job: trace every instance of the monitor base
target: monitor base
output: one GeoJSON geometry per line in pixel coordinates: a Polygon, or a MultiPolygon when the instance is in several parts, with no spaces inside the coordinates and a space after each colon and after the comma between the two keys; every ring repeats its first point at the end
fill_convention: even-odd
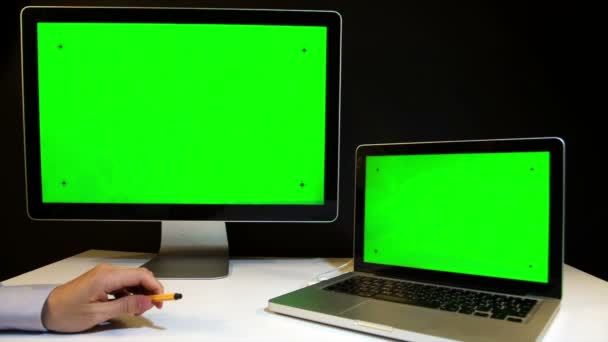
{"type": "Polygon", "coordinates": [[[225,222],[221,221],[161,221],[161,244],[159,254],[143,266],[152,271],[157,278],[180,279],[214,279],[227,277],[229,273],[229,253],[225,222]]]}

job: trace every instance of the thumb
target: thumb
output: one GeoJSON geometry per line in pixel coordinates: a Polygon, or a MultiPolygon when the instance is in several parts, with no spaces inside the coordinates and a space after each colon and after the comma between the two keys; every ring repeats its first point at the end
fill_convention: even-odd
{"type": "Polygon", "coordinates": [[[152,301],[147,296],[141,295],[129,295],[113,300],[95,304],[99,323],[126,314],[137,315],[141,314],[150,309],[153,305],[152,301]]]}

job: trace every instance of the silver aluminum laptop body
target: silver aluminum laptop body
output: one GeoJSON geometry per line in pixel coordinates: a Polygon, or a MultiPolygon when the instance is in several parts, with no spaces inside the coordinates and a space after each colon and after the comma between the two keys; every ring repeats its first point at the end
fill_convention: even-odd
{"type": "MultiPolygon", "coordinates": [[[[528,138],[522,139],[482,140],[366,145],[358,146],[357,153],[354,258],[355,264],[354,271],[283,295],[269,300],[268,309],[274,312],[367,333],[411,341],[535,341],[541,339],[559,309],[562,289],[564,204],[565,154],[564,142],[559,138],[528,138]],[[539,250],[548,249],[547,265],[533,264],[546,270],[543,281],[534,280],[504,279],[500,277],[440,271],[374,263],[364,256],[364,248],[365,178],[366,159],[370,156],[432,155],[482,153],[540,152],[548,155],[549,201],[548,238],[545,245],[538,245],[539,250]],[[477,316],[480,311],[469,314],[441,310],[440,308],[429,308],[328,290],[333,285],[360,275],[375,278],[402,280],[414,283],[431,284],[443,288],[454,288],[512,297],[538,300],[536,304],[520,322],[477,316]]],[[[530,166],[528,172],[540,172],[539,167],[530,166]]],[[[521,253],[521,249],[513,245],[513,253],[521,253]]],[[[494,270],[500,273],[501,268],[497,266],[494,270]]],[[[380,170],[374,167],[371,172],[380,170]]]]}

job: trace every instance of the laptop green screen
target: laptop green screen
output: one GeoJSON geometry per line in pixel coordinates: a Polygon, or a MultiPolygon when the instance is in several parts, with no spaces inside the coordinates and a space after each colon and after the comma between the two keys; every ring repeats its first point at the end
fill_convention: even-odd
{"type": "Polygon", "coordinates": [[[41,22],[37,24],[42,201],[46,203],[209,204],[254,204],[319,205],[324,203],[324,174],[326,110],[327,27],[313,26],[215,24],[41,22]]]}
{"type": "Polygon", "coordinates": [[[548,283],[549,237],[549,152],[506,152],[502,153],[476,153],[366,156],[363,261],[371,263],[543,283],[548,283]]]}

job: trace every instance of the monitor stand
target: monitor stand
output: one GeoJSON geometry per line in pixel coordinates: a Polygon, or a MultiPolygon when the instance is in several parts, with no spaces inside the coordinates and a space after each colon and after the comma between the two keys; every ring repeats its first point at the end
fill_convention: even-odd
{"type": "Polygon", "coordinates": [[[161,221],[161,245],[158,255],[143,266],[152,271],[157,278],[188,279],[213,279],[227,277],[229,270],[229,255],[226,225],[224,221],[161,221]]]}

